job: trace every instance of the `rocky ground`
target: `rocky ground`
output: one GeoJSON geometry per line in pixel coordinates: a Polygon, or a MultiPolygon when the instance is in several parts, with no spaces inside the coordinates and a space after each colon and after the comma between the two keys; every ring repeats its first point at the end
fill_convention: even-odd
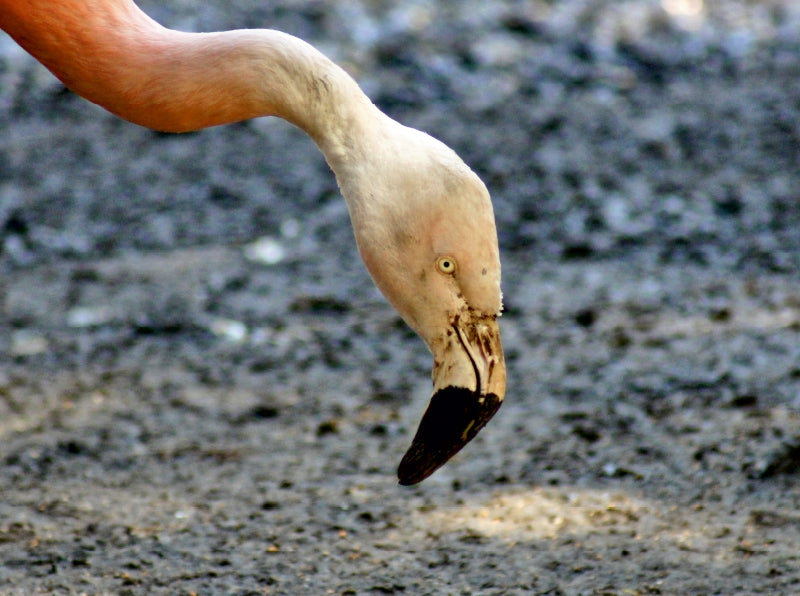
{"type": "Polygon", "coordinates": [[[187,31],[272,26],[309,40],[347,68],[385,111],[448,142],[482,175],[493,193],[503,256],[506,313],[501,321],[510,377],[506,404],[478,438],[448,465],[416,488],[399,488],[393,473],[428,399],[430,355],[373,287],[357,255],[344,204],[320,153],[299,131],[278,120],[261,120],[180,136],[154,133],[123,122],[69,93],[7,38],[0,39],[0,594],[794,594],[800,592],[800,9],[792,0],[751,2],[554,0],[438,2],[190,2],[141,2],[161,22],[187,31]]]}

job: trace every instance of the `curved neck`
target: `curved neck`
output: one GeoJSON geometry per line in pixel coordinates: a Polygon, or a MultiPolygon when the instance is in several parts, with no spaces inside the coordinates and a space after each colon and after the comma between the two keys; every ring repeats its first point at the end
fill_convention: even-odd
{"type": "Polygon", "coordinates": [[[278,116],[304,129],[320,147],[333,168],[348,160],[344,154],[363,141],[385,118],[344,71],[311,46],[290,35],[270,30],[245,30],[214,33],[184,33],[166,29],[143,13],[131,0],[0,0],[0,26],[73,91],[128,121],[165,132],[184,132],[261,116],[278,116]]]}

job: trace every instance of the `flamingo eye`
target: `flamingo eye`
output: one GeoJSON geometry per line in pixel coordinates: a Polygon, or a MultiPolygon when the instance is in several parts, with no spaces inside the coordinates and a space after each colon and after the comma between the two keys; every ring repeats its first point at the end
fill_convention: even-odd
{"type": "Polygon", "coordinates": [[[446,256],[442,256],[437,259],[436,264],[437,268],[440,272],[444,274],[451,275],[455,273],[456,269],[456,265],[455,261],[452,257],[446,256]]]}

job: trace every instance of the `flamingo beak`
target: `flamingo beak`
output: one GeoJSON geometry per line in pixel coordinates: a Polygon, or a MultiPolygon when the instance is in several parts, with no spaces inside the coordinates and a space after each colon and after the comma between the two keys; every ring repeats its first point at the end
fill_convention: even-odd
{"type": "Polygon", "coordinates": [[[475,437],[502,405],[506,387],[506,370],[496,317],[464,316],[455,318],[444,337],[433,344],[434,360],[433,376],[434,391],[411,445],[399,465],[398,477],[400,485],[411,485],[421,482],[443,465],[475,437]]]}

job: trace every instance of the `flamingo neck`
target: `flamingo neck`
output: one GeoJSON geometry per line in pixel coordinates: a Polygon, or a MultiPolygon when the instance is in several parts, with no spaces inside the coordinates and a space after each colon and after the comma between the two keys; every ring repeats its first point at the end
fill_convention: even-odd
{"type": "Polygon", "coordinates": [[[127,120],[146,127],[169,132],[183,132],[263,116],[278,116],[304,129],[320,147],[334,171],[346,168],[354,153],[369,153],[368,145],[388,118],[376,109],[350,76],[310,45],[288,34],[270,30],[245,30],[210,33],[185,33],[164,28],[141,11],[131,0],[84,1],[0,0],[0,26],[73,91],[127,120]]]}

